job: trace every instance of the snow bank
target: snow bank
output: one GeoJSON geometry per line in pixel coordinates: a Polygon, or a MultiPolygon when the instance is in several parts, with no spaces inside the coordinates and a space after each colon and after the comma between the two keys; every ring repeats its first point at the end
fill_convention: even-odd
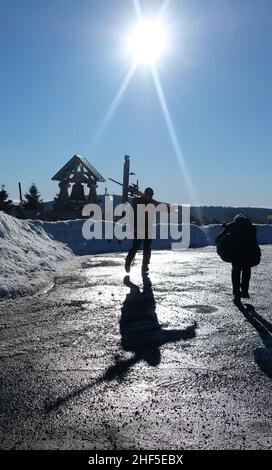
{"type": "MultiPolygon", "coordinates": [[[[47,222],[38,220],[32,222],[36,227],[40,228],[56,241],[63,243],[68,246],[75,255],[85,255],[112,252],[126,251],[131,244],[130,240],[124,240],[122,241],[114,239],[109,239],[95,240],[96,239],[86,240],[82,234],[82,227],[86,219],[79,219],[77,220],[73,220],[53,222],[47,222]]],[[[103,231],[105,227],[103,223],[103,231]]]]}
{"type": "MultiPolygon", "coordinates": [[[[82,227],[86,220],[76,220],[53,222],[21,220],[12,217],[0,211],[0,297],[12,296],[18,293],[24,294],[35,290],[36,286],[48,283],[49,273],[53,271],[72,255],[86,255],[113,252],[126,252],[131,245],[131,240],[104,239],[100,240],[91,239],[87,240],[83,237],[82,227]]],[[[222,226],[218,224],[205,226],[190,225],[190,247],[203,247],[215,244],[215,238],[222,230],[222,226]]],[[[257,225],[258,240],[260,244],[272,244],[272,225],[257,225]]],[[[163,240],[159,240],[159,226],[157,226],[157,237],[153,242],[153,249],[171,249],[171,236],[163,240]]],[[[103,231],[106,225],[103,224],[103,231]]]]}
{"type": "Polygon", "coordinates": [[[32,292],[39,286],[48,282],[47,273],[56,269],[58,263],[67,260],[72,254],[69,248],[58,242],[53,240],[41,227],[28,220],[19,220],[0,211],[0,298],[10,296],[32,292]]]}
{"type": "MultiPolygon", "coordinates": [[[[99,253],[116,252],[120,252],[127,251],[131,244],[131,240],[126,240],[120,241],[115,239],[111,240],[104,239],[102,240],[94,240],[96,239],[86,240],[82,234],[82,226],[86,220],[75,220],[56,222],[33,221],[32,223],[38,228],[42,228],[48,235],[59,242],[66,244],[75,255],[86,255],[99,253]]],[[[194,248],[215,245],[215,238],[223,229],[220,224],[203,226],[190,225],[190,247],[194,248]]],[[[272,244],[272,225],[257,225],[257,230],[258,240],[260,244],[272,244]]],[[[153,249],[170,249],[172,241],[170,237],[164,240],[159,240],[159,226],[157,226],[157,236],[153,243],[153,249]]],[[[105,225],[103,225],[103,230],[105,229],[105,225]]],[[[181,227],[178,229],[181,231],[181,227]]]]}

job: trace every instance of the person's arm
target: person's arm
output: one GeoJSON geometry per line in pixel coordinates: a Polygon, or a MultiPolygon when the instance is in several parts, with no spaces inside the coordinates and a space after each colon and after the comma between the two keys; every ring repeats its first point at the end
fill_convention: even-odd
{"type": "Polygon", "coordinates": [[[170,211],[171,205],[168,203],[163,202],[152,199],[150,202],[152,204],[156,207],[159,205],[165,205],[167,208],[168,214],[170,211]]]}

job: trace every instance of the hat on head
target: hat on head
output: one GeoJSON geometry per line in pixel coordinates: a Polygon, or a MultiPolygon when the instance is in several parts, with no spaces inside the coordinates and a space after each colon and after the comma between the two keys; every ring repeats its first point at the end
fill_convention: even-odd
{"type": "Polygon", "coordinates": [[[235,216],[233,220],[236,221],[240,219],[242,219],[246,218],[246,216],[242,214],[239,214],[235,216]]]}
{"type": "Polygon", "coordinates": [[[154,192],[152,188],[151,187],[147,187],[144,191],[144,194],[147,195],[148,195],[152,197],[154,194],[154,192]]]}
{"type": "Polygon", "coordinates": [[[244,222],[248,223],[251,223],[249,217],[248,217],[243,214],[239,214],[234,217],[233,222],[237,222],[239,223],[241,222],[246,223],[244,222]]]}

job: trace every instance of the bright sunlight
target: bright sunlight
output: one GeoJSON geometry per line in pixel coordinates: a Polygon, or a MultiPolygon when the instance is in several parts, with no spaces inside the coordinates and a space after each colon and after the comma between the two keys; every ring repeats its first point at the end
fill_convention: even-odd
{"type": "Polygon", "coordinates": [[[166,46],[167,40],[165,27],[157,20],[141,20],[136,27],[132,32],[129,39],[129,52],[135,62],[150,65],[156,63],[166,50],[166,46]]]}

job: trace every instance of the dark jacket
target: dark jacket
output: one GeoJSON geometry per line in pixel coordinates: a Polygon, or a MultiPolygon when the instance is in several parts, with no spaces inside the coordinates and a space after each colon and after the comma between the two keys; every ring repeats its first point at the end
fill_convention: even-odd
{"type": "Polygon", "coordinates": [[[257,241],[256,225],[255,227],[247,217],[241,217],[236,220],[226,225],[226,226],[222,233],[216,238],[217,250],[218,254],[224,261],[231,262],[236,265],[245,266],[256,266],[260,261],[261,253],[257,241]]]}
{"type": "Polygon", "coordinates": [[[137,232],[137,224],[138,220],[137,213],[137,206],[140,204],[146,206],[149,204],[153,206],[154,206],[154,210],[159,203],[153,199],[147,199],[144,194],[140,197],[135,197],[132,202],[132,206],[134,211],[134,233],[137,238],[137,235],[144,234],[145,238],[148,238],[148,228],[150,223],[150,231],[152,231],[152,218],[151,216],[148,224],[148,214],[146,211],[144,219],[144,226],[139,226],[140,233],[137,232]]]}

